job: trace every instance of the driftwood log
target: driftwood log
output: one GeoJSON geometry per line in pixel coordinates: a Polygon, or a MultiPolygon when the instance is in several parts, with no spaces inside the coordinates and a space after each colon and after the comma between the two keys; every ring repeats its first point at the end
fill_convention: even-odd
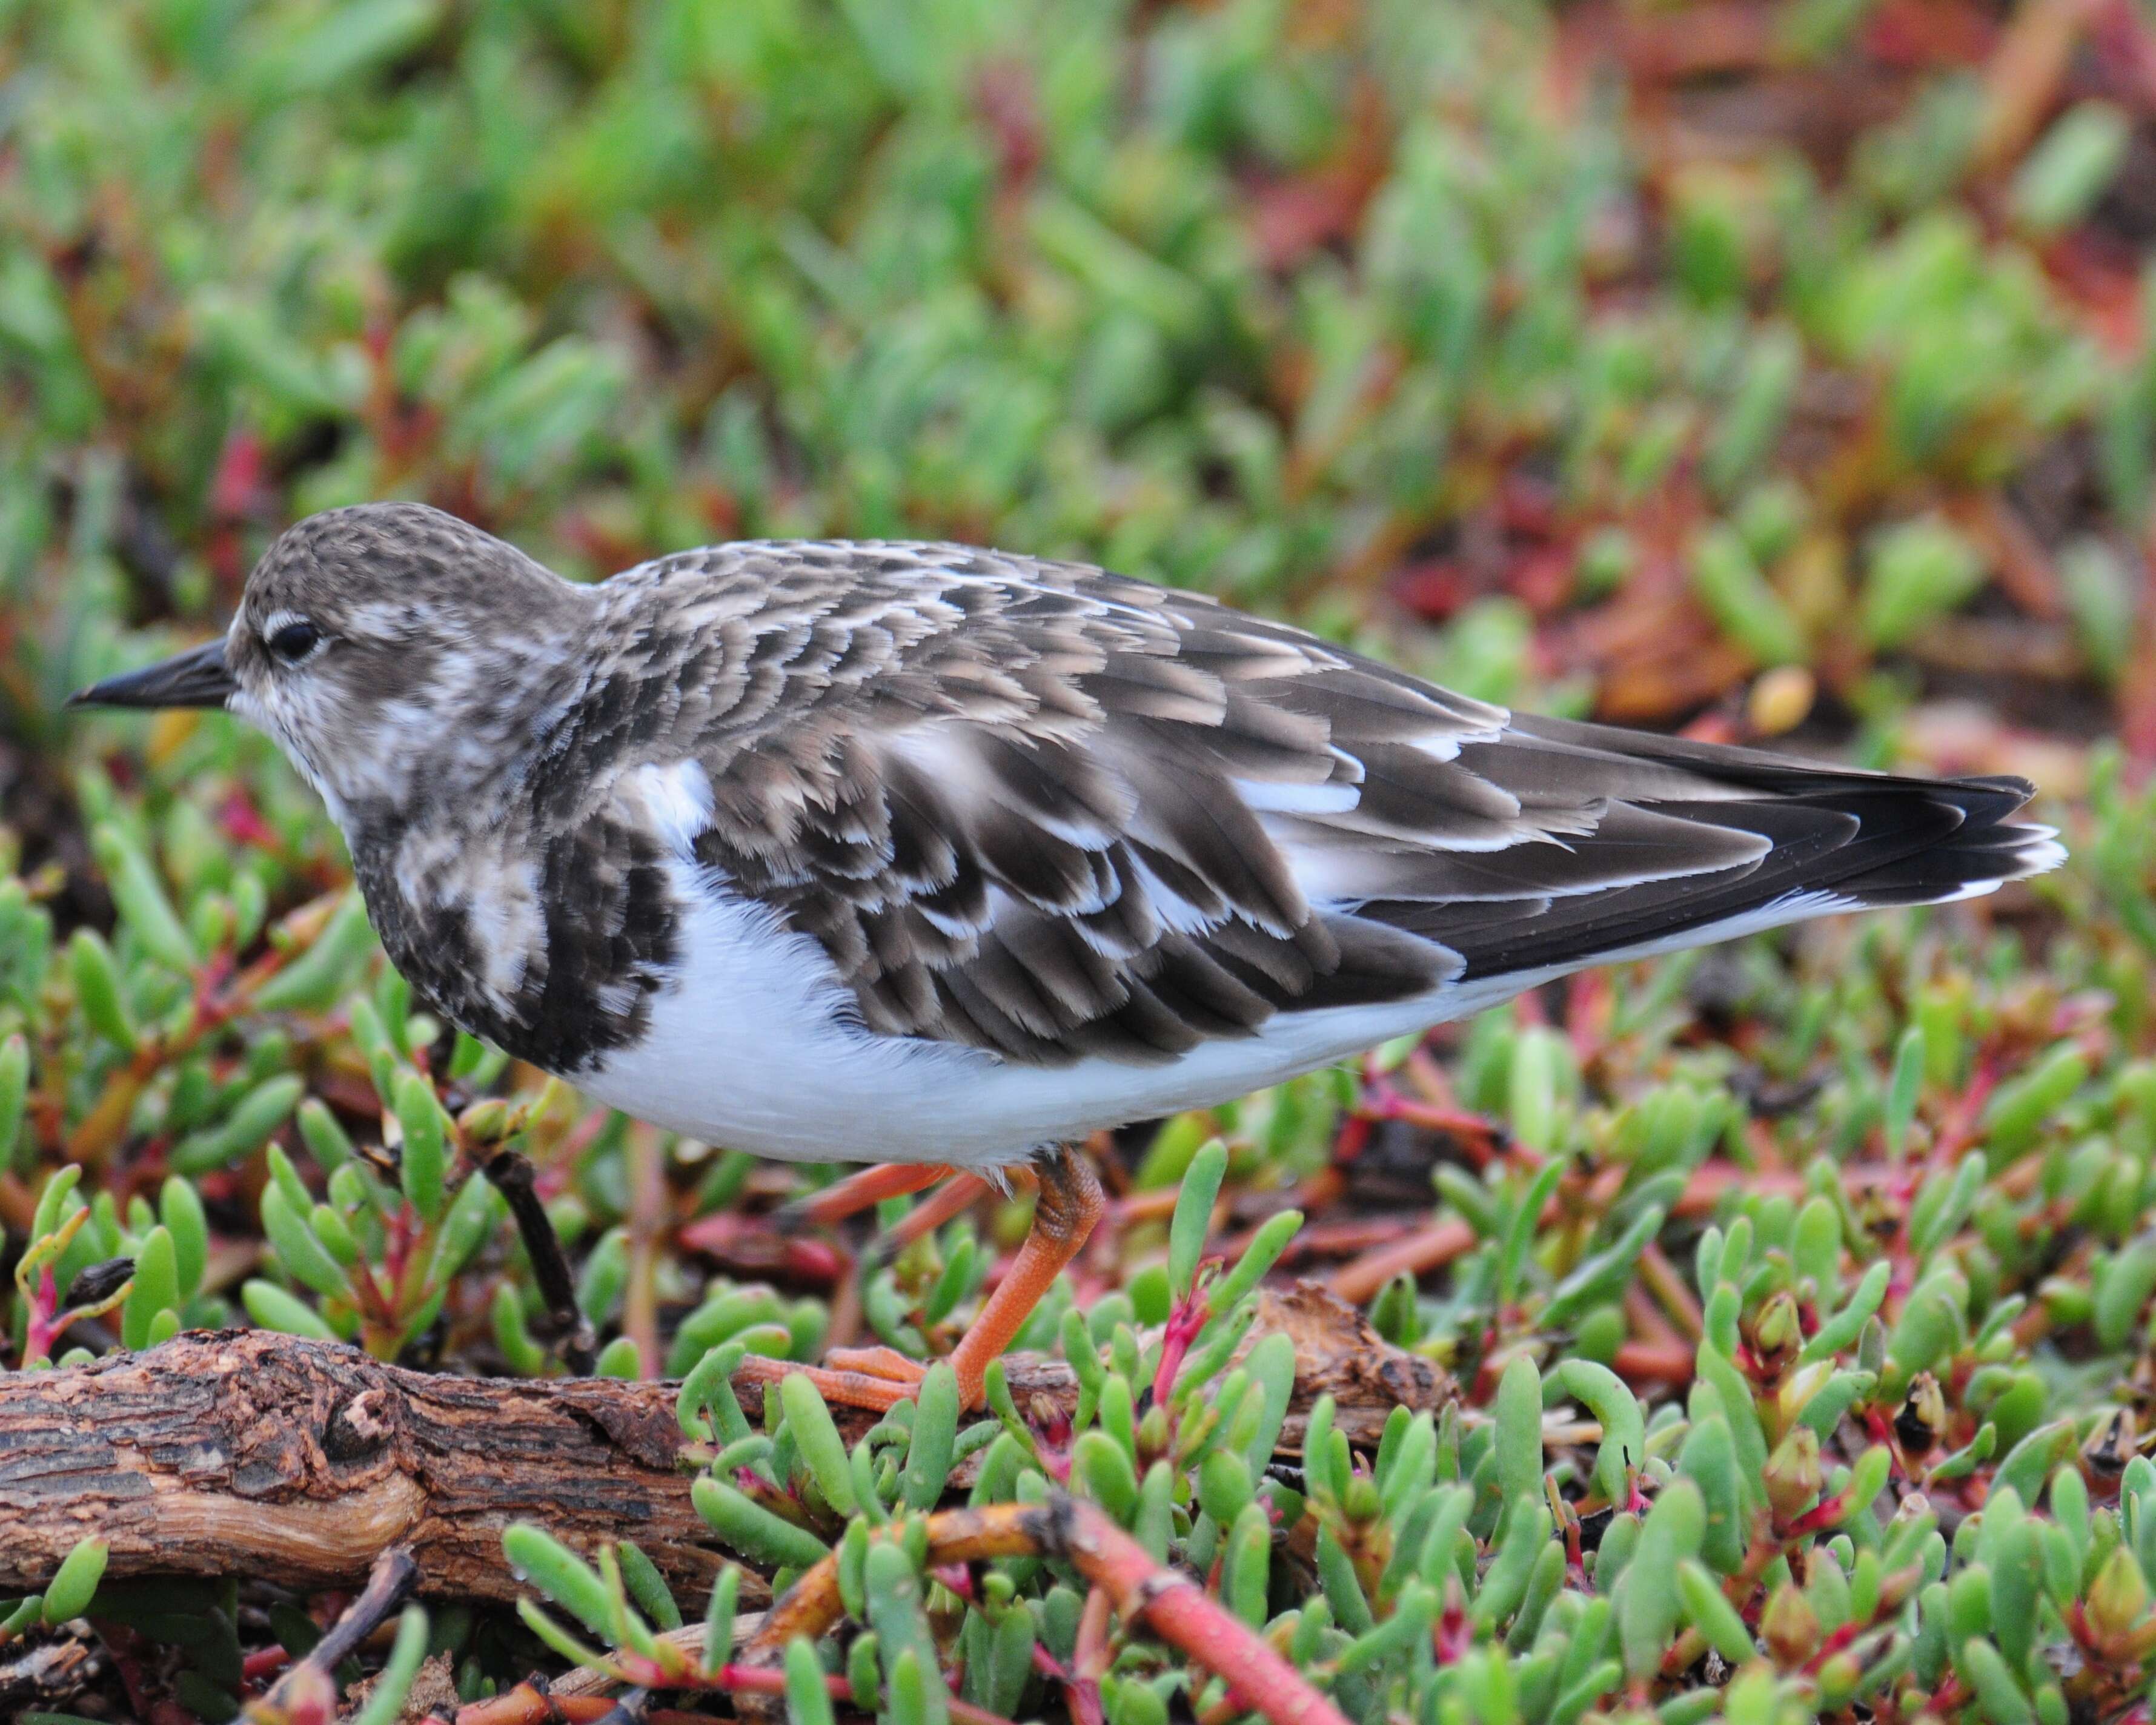
{"type": "MultiPolygon", "coordinates": [[[[382,1364],[353,1349],[258,1330],[185,1334],[144,1353],[114,1355],[80,1368],[0,1375],[0,1593],[38,1589],[79,1539],[95,1535],[109,1542],[108,1575],[242,1574],[301,1589],[357,1585],[385,1547],[405,1545],[418,1564],[423,1592],[468,1599],[509,1599],[519,1590],[501,1553],[501,1532],[512,1520],[533,1519],[578,1548],[608,1538],[633,1538],[677,1586],[701,1596],[722,1558],[717,1543],[691,1506],[671,1385],[603,1379],[501,1380],[429,1375],[382,1364]]],[[[1281,1449],[1298,1451],[1303,1412],[1320,1393],[1333,1394],[1350,1440],[1372,1444],[1393,1406],[1437,1407],[1451,1392],[1439,1368],[1383,1343],[1354,1309],[1305,1283],[1267,1296],[1252,1337],[1284,1330],[1297,1344],[1297,1387],[1281,1449]]],[[[1061,1362],[1014,1354],[1005,1363],[1017,1406],[1044,1428],[1071,1413],[1075,1380],[1061,1362]]],[[[837,1410],[850,1442],[874,1419],[837,1410]]]]}

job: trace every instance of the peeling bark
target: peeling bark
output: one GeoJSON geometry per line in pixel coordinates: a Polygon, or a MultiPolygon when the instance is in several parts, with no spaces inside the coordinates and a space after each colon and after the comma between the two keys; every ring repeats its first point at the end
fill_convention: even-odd
{"type": "MultiPolygon", "coordinates": [[[[519,1590],[501,1553],[501,1532],[511,1520],[532,1519],[578,1549],[613,1537],[634,1538],[675,1586],[701,1597],[725,1558],[690,1503],[671,1385],[603,1379],[504,1380],[432,1376],[379,1363],[352,1348],[260,1331],[189,1333],[142,1354],[117,1354],[80,1368],[0,1375],[0,1591],[39,1589],[77,1540],[95,1534],[109,1542],[108,1575],[244,1574],[300,1589],[357,1585],[386,1546],[408,1546],[429,1594],[471,1599],[509,1599],[519,1590]]],[[[1297,1341],[1296,1414],[1327,1390],[1341,1402],[1340,1427],[1357,1443],[1373,1444],[1392,1405],[1437,1406],[1451,1391],[1438,1368],[1383,1344],[1352,1309],[1308,1286],[1269,1295],[1254,1335],[1284,1329],[1297,1341]]],[[[1070,1415],[1075,1381],[1061,1362],[1014,1355],[1004,1363],[1017,1406],[1044,1425],[1070,1415]]],[[[877,1416],[834,1409],[850,1442],[877,1416]]],[[[1292,1415],[1281,1448],[1296,1450],[1303,1420],[1292,1415]]],[[[742,1603],[762,1604],[766,1595],[751,1584],[742,1603]]]]}
{"type": "Polygon", "coordinates": [[[587,1379],[521,1382],[430,1376],[382,1365],[352,1348],[257,1331],[191,1333],[139,1355],[116,1354],[81,1368],[0,1377],[0,1589],[38,1588],[79,1538],[95,1534],[110,1542],[109,1575],[252,1574],[300,1589],[355,1585],[385,1546],[410,1545],[430,1592],[474,1598],[512,1598],[499,1537],[510,1520],[536,1517],[581,1547],[604,1535],[637,1538],[677,1583],[706,1584],[717,1560],[673,1459],[680,1441],[670,1390],[661,1385],[587,1379]]]}

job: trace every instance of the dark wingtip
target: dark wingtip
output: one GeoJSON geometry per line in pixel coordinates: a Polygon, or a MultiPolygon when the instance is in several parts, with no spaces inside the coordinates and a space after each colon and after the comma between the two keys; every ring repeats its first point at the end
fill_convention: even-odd
{"type": "Polygon", "coordinates": [[[1949,788],[1962,794],[1958,799],[1968,820],[1981,826],[2001,822],[2025,806],[2036,795],[2036,787],[2030,780],[2015,775],[1988,775],[1959,778],[1942,782],[1949,788]]]}
{"type": "Polygon", "coordinates": [[[2025,802],[2035,795],[2037,788],[2030,780],[2017,775],[1975,775],[1954,781],[1959,784],[1993,790],[2015,795],[2020,801],[2025,802]]]}

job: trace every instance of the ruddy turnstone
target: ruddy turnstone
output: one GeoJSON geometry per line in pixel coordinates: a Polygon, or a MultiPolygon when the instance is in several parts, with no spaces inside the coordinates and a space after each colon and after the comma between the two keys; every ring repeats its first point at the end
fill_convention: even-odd
{"type": "MultiPolygon", "coordinates": [[[[585,587],[446,513],[394,502],[330,511],[291,526],[266,552],[223,638],[80,693],[85,704],[225,707],[274,737],[342,829],[371,918],[393,963],[454,1023],[658,1126],[772,1158],[898,1163],[885,1190],[1031,1163],[1041,1191],[1034,1230],[952,1357],[967,1399],[1101,1212],[1100,1188],[1072,1142],[1096,1129],[1232,1098],[1595,963],[1667,952],[1835,911],[1961,899],[2053,866],[2063,855],[2050,829],[2014,819],[2032,793],[2019,778],[1900,778],[1509,711],[1446,691],[1286,625],[1085,565],[933,543],[744,542],[674,553],[585,587]]],[[[873,1349],[816,1373],[828,1394],[872,1406],[904,1399],[921,1368],[873,1349]]]]}

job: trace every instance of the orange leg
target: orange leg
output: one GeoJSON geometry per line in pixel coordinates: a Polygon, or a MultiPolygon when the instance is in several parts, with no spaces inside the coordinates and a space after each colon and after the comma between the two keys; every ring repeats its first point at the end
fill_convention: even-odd
{"type": "Polygon", "coordinates": [[[868,1167],[808,1196],[788,1203],[778,1214],[783,1220],[812,1225],[833,1225],[889,1198],[914,1194],[949,1176],[954,1171],[946,1164],[890,1163],[868,1167]]]}
{"type": "Polygon", "coordinates": [[[879,1261],[893,1255],[971,1207],[993,1189],[984,1178],[976,1174],[959,1173],[929,1198],[912,1208],[905,1217],[870,1242],[867,1250],[870,1259],[879,1261]]]}
{"type": "MultiPolygon", "coordinates": [[[[987,1368],[1004,1352],[1057,1276],[1081,1249],[1103,1212],[1106,1200],[1091,1168],[1081,1153],[1060,1146],[1038,1166],[1040,1193],[1033,1227],[1000,1281],[951,1357],[964,1407],[981,1404],[987,1368]]],[[[828,1400],[880,1410],[911,1399],[927,1368],[887,1349],[868,1349],[839,1354],[839,1368],[803,1368],[753,1357],[744,1362],[743,1372],[756,1380],[769,1382],[799,1371],[814,1381],[828,1400]]]]}
{"type": "Polygon", "coordinates": [[[1106,1209],[1105,1195],[1088,1160],[1071,1146],[1059,1146],[1037,1166],[1039,1196],[1032,1228],[1000,1282],[951,1357],[966,1407],[979,1406],[988,1365],[1002,1354],[1059,1276],[1082,1249],[1106,1209]]]}

